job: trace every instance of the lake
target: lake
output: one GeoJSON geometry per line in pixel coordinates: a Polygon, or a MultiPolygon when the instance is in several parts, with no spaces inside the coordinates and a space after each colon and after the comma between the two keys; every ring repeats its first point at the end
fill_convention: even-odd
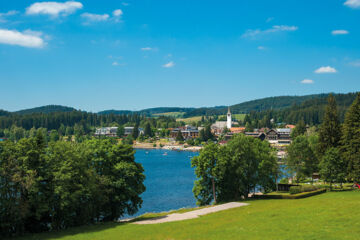
{"type": "MultiPolygon", "coordinates": [[[[142,208],[133,216],[138,216],[148,212],[162,212],[187,207],[195,207],[197,204],[192,192],[193,185],[196,178],[193,167],[191,169],[191,158],[198,155],[198,152],[178,151],[173,151],[158,149],[145,150],[143,149],[136,149],[135,160],[143,165],[145,171],[144,173],[146,177],[145,181],[146,191],[141,196],[143,200],[142,208]]],[[[278,180],[284,177],[290,177],[284,165],[279,165],[282,173],[278,180]]],[[[123,218],[129,217],[128,215],[123,218]]]]}
{"type": "Polygon", "coordinates": [[[173,151],[158,149],[145,150],[143,149],[136,149],[135,160],[143,165],[145,171],[144,173],[146,177],[145,181],[146,191],[141,196],[143,200],[142,208],[134,216],[142,215],[147,212],[159,212],[179,209],[185,207],[196,207],[196,201],[192,192],[194,181],[196,179],[193,168],[191,168],[191,158],[198,155],[198,152],[178,151],[173,151]]]}

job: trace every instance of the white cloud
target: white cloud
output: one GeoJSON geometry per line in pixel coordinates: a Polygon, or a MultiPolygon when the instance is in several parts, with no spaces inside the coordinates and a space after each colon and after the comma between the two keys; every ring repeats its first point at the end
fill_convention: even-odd
{"type": "Polygon", "coordinates": [[[87,22],[95,22],[106,21],[108,20],[110,16],[107,14],[96,14],[88,13],[84,13],[80,15],[82,16],[81,17],[85,19],[86,19],[87,22]]]}
{"type": "Polygon", "coordinates": [[[352,8],[360,8],[360,0],[348,0],[343,4],[345,5],[352,8]]]}
{"type": "Polygon", "coordinates": [[[350,33],[346,30],[334,30],[330,33],[333,35],[345,35],[350,33]]]}
{"type": "Polygon", "coordinates": [[[299,29],[298,28],[297,26],[279,25],[275,25],[271,28],[263,30],[257,29],[250,29],[245,32],[242,36],[244,38],[254,38],[258,36],[272,33],[281,32],[295,31],[299,29]]]}
{"type": "Polygon", "coordinates": [[[175,66],[175,63],[172,61],[171,61],[163,65],[162,66],[162,67],[167,68],[171,68],[175,66]]]}
{"type": "Polygon", "coordinates": [[[312,84],[315,82],[313,80],[309,79],[305,79],[300,82],[303,84],[312,84]]]}
{"type": "Polygon", "coordinates": [[[266,47],[262,46],[258,46],[258,48],[256,49],[261,50],[266,50],[266,47]]]}
{"type": "Polygon", "coordinates": [[[45,15],[49,15],[53,17],[58,17],[60,14],[64,16],[68,15],[73,13],[79,9],[82,9],[83,7],[82,3],[74,1],[68,1],[63,3],[61,2],[37,2],[33,4],[26,9],[26,14],[29,15],[38,15],[42,14],[45,15]]]}
{"type": "Polygon", "coordinates": [[[4,20],[5,17],[15,15],[19,13],[18,11],[12,10],[4,13],[0,13],[0,22],[6,22],[5,18],[4,20]]]}
{"type": "Polygon", "coordinates": [[[123,15],[123,11],[121,9],[117,9],[113,11],[113,15],[116,17],[121,17],[119,16],[123,15]]]}
{"type": "Polygon", "coordinates": [[[0,13],[0,17],[10,16],[18,14],[20,12],[13,10],[3,13],[0,13]]]}
{"type": "Polygon", "coordinates": [[[42,33],[29,30],[27,30],[23,32],[15,31],[17,30],[0,29],[0,43],[2,44],[15,45],[24,47],[35,48],[40,48],[44,47],[46,43],[45,42],[41,37],[42,33]]]}
{"type": "Polygon", "coordinates": [[[122,2],[122,5],[125,6],[129,6],[129,3],[125,2],[122,2]]]}
{"type": "Polygon", "coordinates": [[[267,18],[266,22],[270,22],[274,20],[274,17],[271,17],[267,18]]]}
{"type": "Polygon", "coordinates": [[[154,48],[148,47],[144,47],[140,49],[143,51],[150,51],[154,48]]]}
{"type": "Polygon", "coordinates": [[[336,69],[329,66],[325,66],[321,67],[315,70],[315,73],[321,74],[324,73],[336,73],[337,71],[336,69]]]}

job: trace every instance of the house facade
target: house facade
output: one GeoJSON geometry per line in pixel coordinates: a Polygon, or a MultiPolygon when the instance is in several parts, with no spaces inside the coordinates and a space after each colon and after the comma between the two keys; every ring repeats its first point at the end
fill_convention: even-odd
{"type": "Polygon", "coordinates": [[[176,138],[176,135],[177,137],[179,131],[181,131],[183,138],[186,139],[197,138],[199,135],[199,131],[196,127],[187,125],[186,126],[172,129],[170,133],[170,137],[172,138],[176,138]]]}
{"type": "Polygon", "coordinates": [[[101,136],[116,137],[117,135],[117,133],[118,127],[103,127],[101,128],[97,128],[95,132],[95,136],[101,136]]]}

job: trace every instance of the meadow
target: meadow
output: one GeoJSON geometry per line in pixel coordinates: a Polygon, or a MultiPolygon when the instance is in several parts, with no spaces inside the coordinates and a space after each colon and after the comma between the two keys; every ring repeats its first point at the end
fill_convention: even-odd
{"type": "MultiPolygon", "coordinates": [[[[136,239],[157,240],[172,239],[176,240],[215,239],[305,239],[359,239],[360,233],[360,191],[347,191],[345,192],[331,192],[303,199],[289,200],[249,200],[250,205],[211,214],[195,219],[183,221],[151,225],[136,225],[129,223],[110,223],[74,228],[59,232],[30,235],[18,239],[48,240],[52,239],[63,240],[101,240],[136,239]]],[[[155,214],[145,216],[144,218],[160,216],[155,214]]]]}

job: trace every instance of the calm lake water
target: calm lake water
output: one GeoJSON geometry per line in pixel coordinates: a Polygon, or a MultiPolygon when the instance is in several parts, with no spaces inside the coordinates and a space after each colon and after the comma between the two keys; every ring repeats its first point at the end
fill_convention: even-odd
{"type": "MultiPolygon", "coordinates": [[[[133,216],[138,216],[148,212],[162,212],[187,207],[196,207],[196,201],[193,195],[192,190],[195,179],[196,179],[193,168],[191,168],[191,158],[198,155],[198,152],[176,151],[157,149],[150,150],[136,149],[135,160],[143,165],[146,178],[144,183],[146,187],[146,191],[141,196],[143,200],[142,208],[133,216]]],[[[282,175],[278,180],[279,180],[283,177],[289,177],[284,165],[281,165],[282,175]]],[[[130,216],[124,216],[124,218],[128,218],[130,216]]]]}
{"type": "Polygon", "coordinates": [[[137,149],[135,156],[136,161],[142,164],[144,168],[146,179],[144,183],[146,187],[146,191],[141,196],[143,200],[142,208],[139,211],[134,217],[148,212],[159,212],[173,210],[185,207],[196,207],[196,202],[192,192],[194,181],[196,179],[193,168],[191,168],[191,158],[199,154],[196,152],[178,151],[158,150],[151,150],[137,149]]]}

